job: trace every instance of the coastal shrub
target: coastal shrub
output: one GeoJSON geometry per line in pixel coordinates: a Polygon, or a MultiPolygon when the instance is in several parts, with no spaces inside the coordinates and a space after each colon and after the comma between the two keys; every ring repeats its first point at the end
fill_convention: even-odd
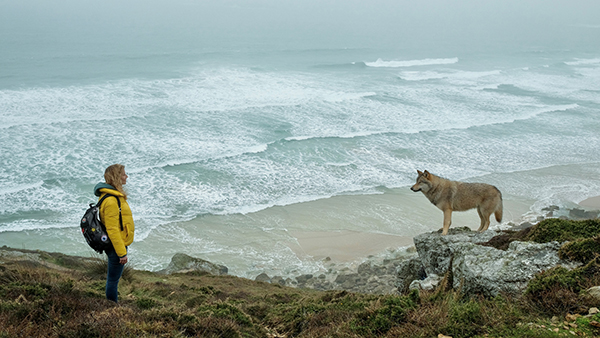
{"type": "MultiPolygon", "coordinates": [[[[119,289],[123,296],[118,306],[104,298],[104,279],[82,278],[82,271],[50,270],[42,265],[28,267],[0,264],[0,337],[177,337],[436,337],[440,333],[454,337],[557,337],[556,333],[547,329],[561,326],[552,326],[550,318],[560,312],[585,313],[594,301],[586,298],[585,290],[594,285],[600,285],[600,257],[573,271],[557,269],[541,274],[531,286],[531,295],[518,298],[503,294],[493,298],[467,298],[457,291],[436,291],[412,290],[408,296],[375,295],[338,291],[323,292],[303,289],[274,287],[268,284],[230,277],[165,276],[144,272],[136,272],[137,284],[126,283],[119,289]],[[541,297],[545,302],[533,303],[541,297]]],[[[600,322],[600,314],[592,317],[577,319],[578,328],[568,328],[580,336],[600,336],[600,330],[592,325],[592,320],[600,322]]]]}
{"type": "Polygon", "coordinates": [[[136,305],[141,309],[149,309],[155,307],[157,304],[156,300],[146,297],[141,297],[143,298],[138,298],[136,301],[136,305]]]}
{"type": "Polygon", "coordinates": [[[326,310],[326,306],[321,304],[311,303],[303,301],[301,304],[289,304],[279,307],[273,319],[276,321],[280,321],[284,323],[284,330],[290,333],[291,336],[295,336],[309,328],[309,324],[313,317],[326,310]]]}
{"type": "Polygon", "coordinates": [[[203,295],[199,295],[201,296],[194,296],[190,297],[186,300],[185,301],[185,305],[190,308],[194,308],[198,306],[206,301],[207,297],[203,295]]]}
{"type": "Polygon", "coordinates": [[[578,239],[591,238],[598,236],[600,233],[600,220],[596,219],[584,220],[579,221],[558,219],[553,218],[551,219],[545,219],[534,226],[527,237],[527,240],[533,241],[539,243],[544,243],[554,241],[562,242],[571,241],[578,239]]]}
{"type": "Polygon", "coordinates": [[[218,304],[213,304],[201,306],[197,309],[197,313],[202,317],[211,317],[228,319],[236,323],[241,326],[252,326],[252,322],[248,316],[241,310],[235,306],[227,303],[216,303],[218,304]]]}
{"type": "Polygon", "coordinates": [[[558,254],[561,259],[568,259],[574,261],[580,262],[585,264],[600,254],[600,236],[593,237],[595,238],[578,239],[564,244],[559,250],[558,254]]]}
{"type": "Polygon", "coordinates": [[[44,284],[35,283],[33,284],[26,284],[19,282],[13,282],[5,285],[0,285],[0,297],[5,298],[16,300],[20,298],[26,301],[32,301],[46,297],[51,286],[44,284]]]}
{"type": "Polygon", "coordinates": [[[406,316],[408,311],[416,307],[415,303],[410,297],[404,296],[389,296],[384,299],[379,307],[371,307],[360,313],[358,313],[355,319],[351,321],[350,326],[353,331],[361,335],[375,335],[377,336],[386,334],[394,325],[398,325],[406,320],[406,316]]]}
{"type": "Polygon", "coordinates": [[[196,334],[191,336],[205,337],[210,338],[229,338],[250,337],[265,336],[263,335],[259,335],[254,332],[249,333],[241,331],[238,325],[230,320],[222,318],[200,318],[198,324],[198,329],[196,334]]]}
{"type": "Polygon", "coordinates": [[[244,312],[246,313],[253,318],[258,319],[256,320],[262,321],[267,317],[270,311],[271,307],[269,304],[262,302],[258,302],[258,303],[250,305],[244,307],[244,312]]]}
{"type": "Polygon", "coordinates": [[[473,299],[465,299],[467,300],[454,301],[450,302],[448,317],[448,322],[446,326],[442,331],[447,335],[454,337],[472,337],[483,332],[482,327],[484,324],[484,318],[482,312],[485,309],[482,309],[481,303],[473,299]]]}
{"type": "Polygon", "coordinates": [[[545,271],[535,276],[528,284],[525,294],[533,304],[535,304],[548,313],[557,314],[563,314],[569,311],[580,312],[585,304],[584,302],[585,298],[579,295],[581,291],[598,284],[600,281],[600,257],[597,257],[584,266],[571,270],[565,268],[560,266],[545,271]]]}
{"type": "MultiPolygon", "coordinates": [[[[95,279],[106,279],[108,264],[107,257],[104,255],[96,255],[95,259],[87,260],[83,265],[84,272],[86,276],[95,279]]],[[[122,279],[130,282],[134,280],[135,271],[130,264],[125,264],[121,278],[122,279]]]]}
{"type": "Polygon", "coordinates": [[[529,282],[526,290],[526,294],[536,294],[554,287],[564,288],[578,292],[580,288],[579,285],[579,274],[574,270],[569,270],[561,266],[558,266],[541,273],[537,275],[529,282]]]}

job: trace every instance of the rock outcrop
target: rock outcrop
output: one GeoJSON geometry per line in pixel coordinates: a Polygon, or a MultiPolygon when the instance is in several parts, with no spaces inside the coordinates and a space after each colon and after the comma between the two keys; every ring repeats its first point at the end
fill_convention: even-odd
{"type": "Polygon", "coordinates": [[[559,242],[552,242],[543,244],[528,242],[511,242],[506,251],[482,245],[501,233],[493,231],[488,231],[481,233],[474,232],[467,228],[455,228],[446,237],[437,232],[422,234],[414,238],[418,256],[400,265],[398,269],[398,279],[397,286],[399,291],[404,293],[411,288],[433,288],[442,276],[447,276],[453,289],[460,290],[467,295],[476,294],[492,297],[500,293],[519,294],[526,288],[528,282],[538,273],[556,266],[561,265],[571,269],[578,264],[562,260],[558,256],[559,242]],[[421,276],[420,280],[414,277],[421,276]]]}
{"type": "Polygon", "coordinates": [[[167,268],[156,272],[162,274],[184,273],[195,272],[216,275],[228,275],[228,268],[222,265],[218,265],[202,259],[189,256],[182,253],[176,253],[172,258],[167,268]]]}

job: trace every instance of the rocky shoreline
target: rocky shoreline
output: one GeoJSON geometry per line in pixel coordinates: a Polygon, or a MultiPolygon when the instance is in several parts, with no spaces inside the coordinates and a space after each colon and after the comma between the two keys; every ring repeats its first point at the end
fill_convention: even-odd
{"type": "MultiPolygon", "coordinates": [[[[326,271],[315,274],[305,274],[293,277],[272,276],[262,273],[254,280],[283,286],[324,291],[331,290],[340,290],[368,294],[400,294],[407,285],[403,284],[399,273],[403,269],[413,270],[412,274],[416,274],[415,279],[421,280],[420,287],[427,288],[428,279],[425,272],[417,266],[410,267],[411,263],[418,255],[416,247],[401,248],[394,252],[389,252],[388,258],[380,259],[373,257],[367,257],[365,261],[353,267],[337,263],[326,257],[322,262],[326,271]]],[[[58,253],[52,253],[30,250],[22,250],[4,247],[0,249],[0,262],[10,260],[26,261],[32,264],[40,264],[55,268],[67,265],[77,267],[95,260],[94,258],[74,257],[58,253]]],[[[227,267],[183,254],[176,254],[167,268],[156,273],[162,274],[185,273],[193,272],[202,274],[227,275],[228,271],[227,267]]],[[[580,209],[560,210],[556,205],[544,209],[546,216],[538,218],[538,222],[561,214],[558,218],[575,220],[594,219],[600,217],[600,211],[585,211],[580,209]]],[[[467,229],[451,228],[454,233],[467,231],[470,236],[481,236],[480,242],[484,242],[505,232],[492,230],[480,235],[467,229]]],[[[518,231],[532,227],[532,223],[525,222],[517,225],[512,223],[510,230],[518,231]]],[[[419,236],[436,235],[437,231],[429,234],[423,234],[419,236]]],[[[430,275],[436,275],[429,270],[430,275]]]]}
{"type": "MultiPolygon", "coordinates": [[[[323,262],[328,272],[316,274],[307,274],[298,276],[294,278],[284,278],[280,276],[271,277],[264,273],[257,276],[255,280],[284,286],[320,290],[342,290],[370,294],[400,294],[399,287],[399,269],[403,268],[413,259],[418,256],[416,248],[412,247],[393,253],[394,258],[389,258],[379,261],[368,259],[354,268],[338,265],[326,258],[323,262]]],[[[582,209],[570,209],[562,210],[556,206],[550,206],[542,210],[547,214],[538,218],[536,223],[524,222],[520,224],[512,224],[508,230],[517,231],[529,228],[547,218],[554,218],[574,220],[595,219],[600,216],[600,211],[586,211],[582,209]]],[[[480,242],[488,241],[496,236],[501,235],[505,232],[490,230],[481,238],[480,242]]],[[[424,284],[429,282],[423,274],[424,284]]]]}

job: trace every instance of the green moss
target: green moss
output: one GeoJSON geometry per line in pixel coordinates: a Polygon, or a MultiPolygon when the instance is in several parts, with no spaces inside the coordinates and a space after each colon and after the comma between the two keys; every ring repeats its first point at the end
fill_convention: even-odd
{"type": "Polygon", "coordinates": [[[557,266],[542,273],[536,276],[529,282],[526,290],[526,294],[537,295],[547,290],[554,288],[565,288],[575,292],[579,292],[581,288],[580,287],[581,277],[577,269],[573,270],[569,270],[561,266],[557,266]]]}
{"type": "Polygon", "coordinates": [[[600,322],[600,314],[596,314],[590,317],[581,317],[577,318],[575,323],[578,327],[580,330],[584,332],[586,336],[598,337],[600,333],[600,328],[599,328],[590,324],[593,322],[600,322]]]}
{"type": "Polygon", "coordinates": [[[577,221],[557,219],[546,219],[533,227],[526,239],[540,243],[544,243],[554,241],[562,242],[595,237],[600,234],[600,220],[587,220],[577,221]]]}
{"type": "Polygon", "coordinates": [[[528,284],[525,294],[531,301],[547,313],[556,313],[563,314],[570,311],[580,311],[584,310],[580,292],[600,282],[600,258],[597,257],[584,266],[571,270],[558,266],[535,276],[528,284]]]}
{"type": "Polygon", "coordinates": [[[598,236],[593,238],[578,239],[571,242],[565,243],[560,249],[558,254],[561,259],[568,259],[574,261],[580,262],[585,264],[600,254],[600,237],[598,236]]]}

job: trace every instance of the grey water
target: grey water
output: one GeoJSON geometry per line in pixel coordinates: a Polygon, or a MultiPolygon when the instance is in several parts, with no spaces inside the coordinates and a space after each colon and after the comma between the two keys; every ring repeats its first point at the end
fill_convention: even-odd
{"type": "Polygon", "coordinates": [[[230,267],[233,274],[251,277],[265,270],[271,273],[312,272],[319,264],[293,253],[291,231],[352,231],[408,236],[439,229],[441,215],[422,195],[407,190],[421,169],[452,179],[487,182],[500,188],[509,207],[504,223],[535,219],[548,204],[569,207],[600,193],[600,5],[592,1],[540,3],[481,4],[475,1],[441,2],[376,1],[372,2],[262,1],[195,2],[191,1],[61,1],[53,2],[26,0],[0,2],[0,245],[84,255],[90,254],[79,233],[78,221],[87,204],[94,202],[93,188],[109,164],[123,163],[130,177],[127,186],[136,225],[136,240],[130,249],[138,268],[156,270],[165,267],[174,252],[183,251],[230,267]]]}

